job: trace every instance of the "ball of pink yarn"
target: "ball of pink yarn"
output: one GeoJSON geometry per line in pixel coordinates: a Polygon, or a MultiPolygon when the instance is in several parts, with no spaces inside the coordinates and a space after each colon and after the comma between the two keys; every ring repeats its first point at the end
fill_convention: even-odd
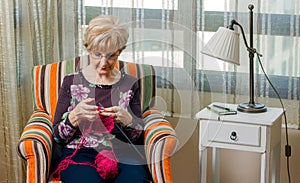
{"type": "Polygon", "coordinates": [[[117,176],[118,172],[118,161],[113,151],[107,150],[103,150],[98,153],[95,160],[96,167],[99,174],[103,179],[113,179],[117,176]]]}

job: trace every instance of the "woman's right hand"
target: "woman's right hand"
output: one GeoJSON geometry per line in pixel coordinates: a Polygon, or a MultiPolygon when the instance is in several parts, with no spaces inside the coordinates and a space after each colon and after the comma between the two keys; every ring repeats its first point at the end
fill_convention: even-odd
{"type": "Polygon", "coordinates": [[[85,121],[93,121],[99,117],[98,107],[89,103],[94,102],[94,98],[87,98],[78,103],[74,109],[70,112],[69,116],[69,120],[73,126],[77,127],[80,122],[84,120],[85,121]]]}

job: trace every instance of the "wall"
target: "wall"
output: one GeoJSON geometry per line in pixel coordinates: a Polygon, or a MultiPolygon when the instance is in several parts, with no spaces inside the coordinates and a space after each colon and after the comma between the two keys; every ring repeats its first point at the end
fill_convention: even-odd
{"type": "MultiPolygon", "coordinates": [[[[252,183],[259,182],[260,162],[260,156],[256,153],[235,151],[233,150],[221,150],[221,164],[220,177],[221,183],[240,183],[242,179],[244,183],[252,183]]],[[[173,178],[175,183],[189,182],[190,183],[199,183],[198,146],[198,140],[199,132],[198,125],[195,131],[191,132],[191,136],[187,142],[183,144],[181,149],[174,154],[171,158],[173,178]]],[[[300,131],[291,129],[287,132],[289,132],[289,143],[292,147],[292,155],[290,158],[290,162],[291,182],[296,182],[300,180],[300,174],[298,173],[300,168],[300,143],[298,142],[300,139],[300,131]]],[[[286,164],[286,158],[284,155],[284,147],[286,143],[285,136],[285,131],[286,130],[282,129],[281,170],[280,176],[281,178],[281,183],[288,183],[286,164]]],[[[211,150],[209,148],[208,154],[208,173],[207,182],[210,183],[211,181],[211,167],[209,164],[211,162],[211,158],[210,154],[211,150]]],[[[170,122],[174,125],[175,129],[176,128],[180,118],[169,117],[170,122]]],[[[189,119],[185,119],[186,124],[188,125],[197,123],[197,120],[189,119]]]]}

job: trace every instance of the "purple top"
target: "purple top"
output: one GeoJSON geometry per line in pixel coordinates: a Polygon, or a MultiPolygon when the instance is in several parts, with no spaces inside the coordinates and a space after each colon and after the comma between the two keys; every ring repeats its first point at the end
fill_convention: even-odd
{"type": "MultiPolygon", "coordinates": [[[[141,118],[142,113],[141,109],[139,87],[137,78],[133,77],[121,71],[121,79],[116,83],[112,85],[98,85],[91,83],[85,78],[81,71],[69,75],[64,78],[60,91],[54,120],[54,139],[58,144],[63,144],[68,148],[75,149],[80,142],[80,139],[85,128],[86,131],[87,126],[78,125],[80,127],[74,127],[70,122],[68,118],[69,114],[80,101],[87,98],[95,98],[95,104],[101,103],[103,107],[122,106],[126,108],[133,118],[133,124],[128,127],[124,127],[120,124],[114,123],[111,133],[103,133],[103,130],[96,129],[95,127],[103,128],[103,125],[93,125],[89,133],[85,135],[85,140],[81,142],[81,148],[86,148],[105,149],[109,148],[120,149],[122,145],[127,144],[124,148],[128,147],[128,137],[133,144],[143,144],[143,128],[144,124],[141,118]],[[123,136],[125,132],[127,137],[123,136]]],[[[99,124],[97,121],[92,124],[99,124]]]]}

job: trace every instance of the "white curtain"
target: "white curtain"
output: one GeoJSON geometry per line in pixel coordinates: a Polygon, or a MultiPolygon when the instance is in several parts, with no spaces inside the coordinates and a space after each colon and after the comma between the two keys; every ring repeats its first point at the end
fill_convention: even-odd
{"type": "MultiPolygon", "coordinates": [[[[283,100],[288,116],[288,124],[290,128],[299,128],[300,110],[299,106],[300,70],[299,56],[300,12],[300,0],[285,1],[277,0],[271,3],[266,0],[247,1],[229,0],[190,0],[186,1],[172,0],[158,0],[151,3],[145,0],[115,1],[105,0],[92,5],[98,12],[93,14],[90,7],[86,7],[85,15],[89,15],[87,21],[95,15],[112,14],[131,25],[130,41],[123,57],[130,61],[155,65],[160,78],[158,94],[161,98],[160,104],[167,113],[173,116],[188,117],[193,117],[196,112],[211,102],[215,101],[233,103],[247,102],[249,94],[248,78],[249,72],[248,53],[241,38],[240,49],[241,66],[235,66],[218,61],[200,54],[202,47],[219,27],[229,25],[231,20],[235,19],[243,26],[249,43],[249,4],[254,4],[254,47],[263,55],[262,62],[270,78],[283,100]]],[[[281,107],[277,97],[264,76],[255,57],[255,101],[263,103],[269,107],[281,107]]]]}
{"type": "Polygon", "coordinates": [[[32,112],[31,73],[31,69],[34,65],[51,63],[55,61],[63,60],[78,55],[82,48],[79,46],[82,32],[78,28],[81,23],[82,5],[82,1],[64,0],[1,0],[0,3],[0,96],[0,141],[1,145],[0,152],[1,161],[0,166],[0,182],[6,182],[17,183],[24,182],[24,175],[25,162],[18,157],[16,149],[18,140],[21,132],[24,126],[32,112]]]}

